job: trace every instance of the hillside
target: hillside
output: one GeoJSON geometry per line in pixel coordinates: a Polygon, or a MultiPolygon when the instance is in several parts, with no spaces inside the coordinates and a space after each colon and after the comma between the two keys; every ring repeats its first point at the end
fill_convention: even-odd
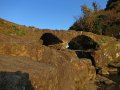
{"type": "Polygon", "coordinates": [[[60,30],[62,31],[54,30],[44,30],[32,27],[27,27],[23,25],[19,25],[5,20],[4,19],[0,19],[0,73],[0,90],[91,90],[103,90],[103,88],[110,88],[111,86],[111,90],[114,90],[115,88],[119,89],[118,87],[119,83],[108,76],[112,74],[111,72],[114,71],[116,74],[119,73],[119,69],[118,71],[120,60],[120,42],[115,39],[116,38],[101,35],[97,35],[90,32],[76,31],[71,31],[73,30],[68,31],[60,30]],[[108,87],[105,86],[107,85],[108,87]]]}
{"type": "Polygon", "coordinates": [[[91,32],[96,34],[109,36],[118,37],[120,33],[120,0],[108,0],[107,3],[106,8],[104,9],[99,9],[99,4],[98,4],[94,2],[92,3],[93,5],[93,9],[89,8],[87,5],[83,5],[81,8],[82,12],[83,12],[83,16],[80,16],[73,24],[70,28],[70,30],[82,31],[91,32]]]}

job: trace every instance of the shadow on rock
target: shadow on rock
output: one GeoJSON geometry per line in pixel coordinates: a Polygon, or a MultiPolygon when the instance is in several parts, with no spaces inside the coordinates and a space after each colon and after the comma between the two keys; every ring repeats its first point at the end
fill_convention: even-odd
{"type": "MultiPolygon", "coordinates": [[[[119,83],[118,82],[116,82],[116,80],[114,80],[114,78],[118,78],[119,79],[118,76],[115,75],[113,75],[112,76],[111,75],[106,77],[106,76],[100,76],[100,75],[97,75],[96,84],[97,84],[97,90],[120,90],[119,83]]],[[[117,80],[118,81],[118,80],[117,80]]]]}
{"type": "Polygon", "coordinates": [[[33,86],[32,85],[30,80],[29,79],[29,74],[27,73],[23,73],[19,71],[17,72],[0,72],[0,90],[34,90],[33,86]]]}
{"type": "Polygon", "coordinates": [[[76,37],[71,40],[68,45],[69,45],[68,49],[75,50],[98,50],[99,48],[99,44],[96,42],[91,38],[87,36],[83,35],[80,35],[76,37]]]}
{"type": "Polygon", "coordinates": [[[91,60],[92,64],[92,65],[96,67],[96,65],[93,55],[92,57],[93,52],[88,52],[80,51],[76,51],[76,56],[77,54],[78,58],[82,59],[80,58],[86,58],[91,60]]]}
{"type": "MultiPolygon", "coordinates": [[[[106,77],[113,81],[117,83],[119,86],[120,84],[120,74],[115,73],[111,73],[106,77]]],[[[120,90],[120,88],[118,89],[120,90]]]]}

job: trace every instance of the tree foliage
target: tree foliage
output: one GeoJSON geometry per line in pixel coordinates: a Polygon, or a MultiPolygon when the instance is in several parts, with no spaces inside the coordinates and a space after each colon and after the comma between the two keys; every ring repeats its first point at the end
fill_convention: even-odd
{"type": "Polygon", "coordinates": [[[93,2],[92,5],[94,9],[95,12],[99,11],[98,10],[98,4],[95,2],[93,2]]]}
{"type": "Polygon", "coordinates": [[[120,9],[118,8],[119,6],[120,4],[119,0],[109,0],[108,2],[105,10],[100,10],[99,11],[98,6],[94,1],[93,4],[93,9],[95,10],[93,10],[89,8],[85,5],[82,6],[82,8],[83,16],[81,17],[77,20],[76,21],[70,28],[71,30],[82,31],[92,32],[98,34],[113,36],[115,36],[119,34],[120,32],[120,13],[119,11],[120,9]],[[117,6],[116,8],[116,3],[117,5],[118,7],[117,6]],[[115,7],[114,5],[115,3],[115,7]]]}
{"type": "Polygon", "coordinates": [[[106,7],[106,10],[110,10],[114,9],[118,11],[119,13],[120,11],[120,0],[108,0],[106,7]]]}

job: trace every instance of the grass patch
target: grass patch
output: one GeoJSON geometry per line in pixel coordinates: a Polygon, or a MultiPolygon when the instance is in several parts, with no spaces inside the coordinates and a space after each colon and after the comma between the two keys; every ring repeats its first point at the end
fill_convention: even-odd
{"type": "Polygon", "coordinates": [[[25,30],[21,30],[15,27],[16,26],[11,26],[12,29],[7,33],[19,36],[23,36],[26,35],[27,32],[25,30]]]}

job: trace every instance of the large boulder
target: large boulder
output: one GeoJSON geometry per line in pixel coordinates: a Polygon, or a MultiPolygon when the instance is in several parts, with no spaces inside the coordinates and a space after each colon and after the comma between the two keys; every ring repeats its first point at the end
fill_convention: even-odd
{"type": "MultiPolygon", "coordinates": [[[[10,72],[14,72],[19,71],[28,73],[32,84],[35,90],[74,90],[83,89],[88,90],[91,88],[93,89],[91,90],[96,90],[94,83],[96,75],[95,69],[90,60],[88,59],[79,59],[75,53],[74,51],[68,50],[56,50],[49,47],[42,46],[36,49],[38,49],[38,50],[36,54],[36,58],[31,58],[32,56],[32,53],[30,57],[28,54],[24,54],[24,56],[18,54],[18,57],[15,53],[6,55],[5,54],[0,56],[0,71],[10,72]],[[35,60],[32,59],[37,59],[35,60]]],[[[33,53],[35,53],[28,47],[27,47],[29,51],[26,52],[33,53]]],[[[20,50],[19,48],[18,50],[20,50]]],[[[21,52],[22,54],[22,51],[21,52]]]]}
{"type": "Polygon", "coordinates": [[[116,41],[112,42],[111,42],[102,47],[100,50],[96,51],[95,50],[94,57],[96,64],[96,66],[101,68],[102,70],[102,74],[109,74],[109,70],[110,72],[111,68],[109,68],[109,63],[116,61],[119,61],[120,59],[120,43],[116,41]]]}

